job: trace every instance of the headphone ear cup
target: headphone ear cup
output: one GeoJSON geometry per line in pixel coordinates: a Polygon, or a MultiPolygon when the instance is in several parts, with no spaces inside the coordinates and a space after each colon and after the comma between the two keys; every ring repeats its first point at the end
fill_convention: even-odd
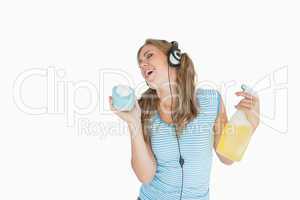
{"type": "Polygon", "coordinates": [[[168,61],[170,66],[175,67],[179,67],[181,62],[181,53],[179,49],[177,48],[175,47],[177,46],[173,46],[173,48],[172,46],[168,54],[168,61]]]}

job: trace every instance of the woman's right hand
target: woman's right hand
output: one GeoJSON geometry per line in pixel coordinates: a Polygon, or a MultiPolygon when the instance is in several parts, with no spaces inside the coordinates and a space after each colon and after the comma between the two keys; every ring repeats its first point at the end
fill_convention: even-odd
{"type": "Polygon", "coordinates": [[[112,103],[112,96],[109,96],[109,100],[110,110],[114,113],[120,118],[129,124],[140,124],[141,122],[141,110],[137,100],[136,101],[134,106],[132,110],[128,111],[120,111],[115,108],[112,103]]]}

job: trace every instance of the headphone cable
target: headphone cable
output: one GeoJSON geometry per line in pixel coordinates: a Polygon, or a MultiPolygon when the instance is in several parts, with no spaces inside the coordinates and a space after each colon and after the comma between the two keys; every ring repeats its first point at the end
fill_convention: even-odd
{"type": "MultiPolygon", "coordinates": [[[[181,181],[181,185],[180,200],[182,199],[183,185],[183,169],[184,159],[182,158],[180,146],[179,141],[178,135],[176,133],[175,131],[175,133],[176,137],[178,146],[179,154],[180,156],[179,161],[181,168],[182,174],[181,172],[182,176],[181,181]]],[[[171,114],[172,122],[174,123],[172,108],[173,104],[173,99],[170,80],[169,70],[170,66],[168,64],[168,75],[169,85],[171,97],[171,114]]]]}

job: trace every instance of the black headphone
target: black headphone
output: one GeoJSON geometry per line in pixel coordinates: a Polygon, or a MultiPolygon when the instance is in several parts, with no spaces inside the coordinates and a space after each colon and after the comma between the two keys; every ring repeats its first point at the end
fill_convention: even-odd
{"type": "Polygon", "coordinates": [[[168,55],[168,62],[169,66],[177,68],[180,67],[181,61],[182,56],[181,51],[178,47],[178,43],[176,41],[172,41],[171,44],[172,45],[169,51],[167,57],[168,55]]]}

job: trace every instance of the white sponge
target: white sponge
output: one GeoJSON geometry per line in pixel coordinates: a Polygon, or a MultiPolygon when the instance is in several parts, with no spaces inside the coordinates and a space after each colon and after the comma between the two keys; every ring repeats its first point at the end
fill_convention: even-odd
{"type": "Polygon", "coordinates": [[[116,89],[117,94],[120,96],[124,97],[129,95],[130,93],[130,88],[128,86],[124,85],[119,85],[116,89]]]}

